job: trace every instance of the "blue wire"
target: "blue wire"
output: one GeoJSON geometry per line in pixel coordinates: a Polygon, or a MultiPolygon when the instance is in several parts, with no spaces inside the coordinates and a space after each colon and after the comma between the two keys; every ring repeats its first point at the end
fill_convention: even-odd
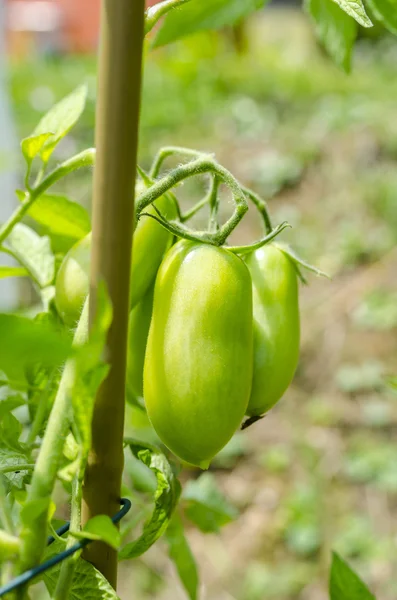
{"type": "MultiPolygon", "coordinates": [[[[92,542],[94,540],[83,539],[70,548],[52,557],[38,566],[26,571],[9,582],[0,588],[0,597],[27,583],[31,580],[57,564],[68,558],[76,552],[92,542]]],[[[125,498],[123,498],[119,501],[123,508],[115,515],[111,519],[114,524],[118,523],[129,511],[131,507],[131,501],[125,498]]],[[[62,535],[68,531],[69,527],[69,523],[67,523],[57,530],[57,535],[62,535]]],[[[52,544],[55,540],[54,536],[50,536],[47,541],[47,545],[52,544]]]]}

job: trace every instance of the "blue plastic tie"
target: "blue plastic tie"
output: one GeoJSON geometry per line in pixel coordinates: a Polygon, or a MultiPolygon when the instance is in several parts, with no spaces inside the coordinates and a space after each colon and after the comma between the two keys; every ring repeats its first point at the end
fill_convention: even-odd
{"type": "MultiPolygon", "coordinates": [[[[52,557],[43,563],[33,568],[26,571],[9,582],[0,588],[0,597],[26,584],[34,578],[61,562],[68,558],[76,552],[86,546],[94,540],[84,539],[70,548],[52,557]]],[[[120,511],[115,515],[111,519],[114,524],[118,523],[129,511],[131,508],[131,501],[123,497],[120,501],[122,507],[120,511]]],[[[61,536],[69,530],[70,523],[67,523],[56,531],[57,535],[61,536]]],[[[47,545],[51,545],[56,539],[51,535],[47,540],[47,545]]]]}

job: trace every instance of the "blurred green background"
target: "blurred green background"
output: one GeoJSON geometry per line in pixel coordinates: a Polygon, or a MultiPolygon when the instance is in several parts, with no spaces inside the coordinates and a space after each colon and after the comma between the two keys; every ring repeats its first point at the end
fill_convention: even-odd
{"type": "MultiPolygon", "coordinates": [[[[294,227],[281,235],[306,259],[332,275],[332,281],[309,276],[309,286],[301,289],[302,349],[300,365],[292,388],[264,420],[235,437],[210,469],[224,495],[240,515],[217,534],[188,529],[188,537],[200,567],[203,599],[210,600],[326,600],[331,549],[336,549],[357,568],[380,599],[393,600],[397,597],[397,392],[391,377],[396,374],[397,331],[397,44],[391,37],[362,38],[356,48],[352,75],[343,74],[317,48],[307,17],[292,9],[271,9],[247,22],[247,49],[238,53],[229,32],[200,34],[161,50],[147,52],[142,110],[140,163],[147,167],[159,147],[168,144],[194,147],[210,151],[243,182],[268,199],[274,223],[287,219],[294,227]]],[[[89,84],[89,103],[81,121],[59,147],[58,159],[93,144],[96,57],[47,57],[9,65],[13,110],[20,138],[30,134],[42,114],[84,80],[89,84]]],[[[122,564],[120,593],[122,600],[177,600],[185,597],[161,541],[141,559],[122,564]]],[[[79,174],[63,182],[61,190],[88,206],[90,202],[90,174],[79,174]]],[[[244,244],[261,236],[261,224],[253,210],[232,238],[244,244]]],[[[195,181],[178,190],[184,203],[192,202],[201,188],[195,181]]],[[[150,496],[142,494],[136,505],[147,506],[150,496]]],[[[181,475],[184,480],[196,478],[199,474],[193,471],[181,475]]],[[[133,415],[128,414],[128,427],[132,430],[133,415]]],[[[231,210],[225,195],[225,212],[231,210]]]]}

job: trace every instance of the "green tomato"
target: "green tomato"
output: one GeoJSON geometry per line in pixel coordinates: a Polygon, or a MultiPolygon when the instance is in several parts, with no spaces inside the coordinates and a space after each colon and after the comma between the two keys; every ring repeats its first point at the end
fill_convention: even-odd
{"type": "Polygon", "coordinates": [[[247,411],[247,415],[252,416],[262,415],[275,405],[282,396],[292,381],[299,360],[300,327],[297,272],[292,260],[277,246],[268,244],[248,256],[246,262],[251,274],[253,289],[254,337],[254,364],[252,389],[247,411]]]}
{"type": "Polygon", "coordinates": [[[127,366],[126,384],[129,391],[134,397],[143,397],[143,371],[145,354],[150,325],[152,314],[154,288],[151,286],[145,295],[131,311],[129,319],[127,366]]]}
{"type": "Polygon", "coordinates": [[[56,279],[55,298],[55,302],[58,313],[66,324],[70,326],[74,326],[80,317],[83,305],[88,292],[89,286],[90,253],[91,243],[91,233],[90,233],[74,245],[65,256],[59,269],[56,279]]]}
{"type": "Polygon", "coordinates": [[[146,351],[144,370],[144,396],[149,419],[163,443],[182,460],[207,469],[211,460],[226,444],[240,425],[246,411],[251,389],[253,352],[252,287],[248,269],[242,260],[227,250],[213,246],[183,240],[177,243],[166,255],[156,278],[153,311],[146,351]]]}
{"type": "MultiPolygon", "coordinates": [[[[172,243],[173,236],[157,222],[149,217],[142,217],[138,222],[134,235],[132,258],[131,295],[129,299],[133,308],[145,294],[154,280],[159,266],[164,255],[172,243]]],[[[65,256],[57,275],[55,299],[56,307],[64,322],[70,326],[74,326],[79,319],[84,301],[88,293],[89,285],[90,256],[91,246],[91,232],[86,237],[75,244],[65,256]]],[[[154,204],[163,215],[172,220],[177,216],[175,204],[170,196],[162,196],[154,204]]],[[[155,215],[157,214],[153,206],[149,206],[144,212],[155,215]]]]}

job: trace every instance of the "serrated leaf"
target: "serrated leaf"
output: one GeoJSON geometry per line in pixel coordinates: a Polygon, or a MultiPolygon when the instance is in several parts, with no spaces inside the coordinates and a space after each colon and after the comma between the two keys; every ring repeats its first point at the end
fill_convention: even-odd
{"type": "Polygon", "coordinates": [[[173,562],[177,570],[180,579],[187,593],[190,600],[197,600],[199,583],[199,576],[196,562],[184,533],[183,525],[181,519],[176,515],[174,515],[166,531],[166,537],[168,544],[169,557],[173,562]]]}
{"type": "Polygon", "coordinates": [[[194,0],[176,9],[169,12],[165,18],[162,26],[154,39],[153,46],[158,47],[176,41],[176,40],[201,30],[214,30],[228,25],[232,25],[253,12],[262,8],[266,4],[267,0],[194,0]]]}
{"type": "Polygon", "coordinates": [[[366,13],[362,0],[331,0],[333,1],[340,6],[340,7],[345,13],[351,17],[358,23],[362,26],[367,28],[374,26],[366,13]]]}
{"type": "Polygon", "coordinates": [[[51,236],[67,237],[72,239],[71,243],[75,243],[90,232],[91,228],[90,218],[87,211],[84,207],[62,195],[54,194],[42,194],[32,205],[27,214],[37,222],[46,228],[46,233],[51,236]]]}
{"type": "Polygon", "coordinates": [[[7,405],[7,401],[0,402],[0,467],[15,467],[15,471],[9,472],[4,474],[4,481],[8,492],[13,488],[22,489],[26,481],[30,476],[30,471],[19,471],[16,465],[30,462],[30,453],[27,447],[19,441],[22,430],[22,425],[11,412],[6,412],[6,408],[16,408],[7,405]]]}
{"type": "Polygon", "coordinates": [[[48,161],[54,149],[59,142],[70,130],[75,124],[81,115],[85,106],[87,95],[87,85],[81,85],[75,90],[50,109],[48,113],[43,117],[33,132],[33,136],[38,136],[42,134],[53,133],[44,143],[40,151],[40,156],[45,163],[48,161]]]}
{"type": "Polygon", "coordinates": [[[369,590],[365,584],[351,568],[338,554],[334,552],[333,555],[330,577],[329,587],[330,595],[330,600],[376,600],[374,595],[369,590]]]}
{"type": "Polygon", "coordinates": [[[81,532],[81,537],[86,538],[104,541],[110,546],[117,550],[120,546],[121,540],[120,532],[109,517],[105,515],[97,515],[88,521],[81,532]]]}
{"type": "Polygon", "coordinates": [[[46,236],[41,237],[28,226],[18,223],[11,232],[4,243],[4,245],[8,252],[14,256],[20,264],[24,266],[40,287],[45,287],[50,285],[54,278],[55,272],[55,259],[51,249],[50,239],[46,236]]]}
{"type": "Polygon", "coordinates": [[[313,22],[316,34],[325,49],[338,66],[342,67],[346,72],[350,71],[352,50],[357,34],[357,23],[342,10],[336,3],[331,0],[306,0],[305,6],[311,17],[313,22]]]}
{"type": "Polygon", "coordinates": [[[397,35],[397,0],[365,0],[371,10],[376,20],[378,21],[393,34],[397,35]]]}
{"type": "Polygon", "coordinates": [[[183,490],[182,499],[186,505],[185,511],[188,518],[202,531],[206,533],[211,532],[218,532],[220,528],[237,518],[238,512],[236,508],[229,503],[217,486],[216,481],[213,475],[209,473],[205,473],[196,480],[188,482],[183,490]]]}
{"type": "Polygon", "coordinates": [[[155,473],[157,481],[157,487],[154,496],[154,510],[149,520],[145,523],[141,536],[136,540],[126,545],[121,551],[119,555],[120,559],[129,559],[139,556],[148,550],[162,534],[166,531],[180,494],[180,484],[175,476],[167,459],[163,453],[156,447],[146,443],[137,441],[128,438],[126,441],[134,456],[140,460],[155,473]]]}
{"type": "Polygon", "coordinates": [[[0,329],[1,333],[0,356],[0,369],[7,374],[13,374],[16,364],[22,372],[30,365],[37,363],[49,366],[59,366],[71,354],[71,341],[66,332],[57,330],[47,322],[34,321],[27,318],[9,314],[0,314],[0,329]]]}
{"type": "Polygon", "coordinates": [[[33,160],[42,150],[44,145],[47,141],[53,134],[52,132],[47,132],[36,135],[31,136],[22,140],[21,145],[22,153],[29,167],[32,162],[33,160]]]}
{"type": "Polygon", "coordinates": [[[29,275],[27,271],[24,267],[18,267],[0,266],[0,279],[11,277],[25,277],[29,275]]]}
{"type": "MultiPolygon", "coordinates": [[[[89,563],[79,558],[76,563],[72,584],[68,596],[68,600],[120,600],[115,591],[102,574],[89,563]]],[[[61,567],[61,562],[43,573],[43,580],[50,595],[52,598],[58,580],[61,567]]],[[[64,543],[56,541],[47,549],[45,557],[47,559],[63,551],[65,548],[64,543]]]]}

